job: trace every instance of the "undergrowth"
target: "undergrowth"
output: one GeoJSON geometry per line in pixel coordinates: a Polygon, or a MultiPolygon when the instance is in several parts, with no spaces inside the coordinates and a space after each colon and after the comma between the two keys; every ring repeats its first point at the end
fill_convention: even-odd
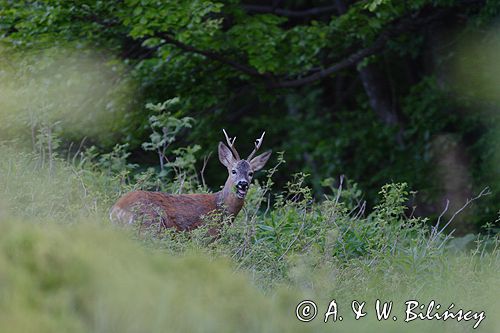
{"type": "MultiPolygon", "coordinates": [[[[494,313],[498,308],[498,301],[488,290],[499,284],[500,263],[498,234],[471,235],[466,239],[454,239],[444,230],[432,227],[437,222],[413,216],[406,204],[411,193],[405,184],[387,184],[380,189],[378,205],[369,211],[356,184],[341,177],[331,193],[320,202],[315,202],[310,188],[304,185],[307,174],[295,174],[282,191],[273,188],[273,176],[285,166],[283,154],[279,154],[278,161],[250,187],[244,208],[232,224],[223,223],[220,237],[215,240],[207,236],[208,228],[219,219],[218,215],[206,217],[206,225],[190,233],[167,230],[161,235],[143,235],[134,230],[123,230],[110,227],[107,217],[107,210],[121,194],[137,189],[163,191],[172,193],[209,192],[195,168],[193,154],[188,150],[177,150],[181,162],[169,171],[153,169],[139,170],[137,166],[127,162],[127,146],[117,146],[113,152],[103,154],[92,148],[73,158],[53,157],[52,165],[40,165],[38,153],[21,152],[3,144],[0,148],[0,218],[2,222],[0,267],[1,293],[12,301],[1,301],[0,325],[11,330],[32,331],[163,331],[234,331],[242,319],[242,331],[276,331],[284,328],[317,331],[332,329],[318,319],[307,326],[294,318],[295,305],[303,298],[311,298],[325,305],[334,297],[348,309],[351,300],[363,298],[367,301],[382,297],[404,303],[405,299],[439,300],[494,313]],[[193,323],[187,314],[176,319],[176,300],[181,300],[182,307],[189,307],[201,322],[193,323]],[[32,327],[21,322],[23,315],[35,318],[32,327]],[[136,325],[123,318],[142,317],[136,325]],[[267,315],[273,311],[276,315],[272,319],[267,315]]],[[[460,325],[468,330],[472,324],[435,322],[409,326],[379,324],[385,330],[454,330],[460,325]]],[[[349,321],[343,324],[344,329],[371,330],[373,318],[362,323],[349,321]]],[[[481,327],[492,330],[499,322],[491,316],[481,327]]]]}

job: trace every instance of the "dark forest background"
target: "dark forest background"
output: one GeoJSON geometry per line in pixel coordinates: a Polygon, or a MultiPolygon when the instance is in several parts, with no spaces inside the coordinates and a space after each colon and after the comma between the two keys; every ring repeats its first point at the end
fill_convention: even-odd
{"type": "MultiPolygon", "coordinates": [[[[90,147],[104,153],[118,148],[126,151],[128,161],[142,170],[150,166],[158,167],[158,147],[165,147],[165,162],[180,156],[196,158],[198,173],[203,167],[203,161],[212,153],[204,169],[204,181],[215,191],[227,176],[215,155],[217,142],[223,140],[222,128],[238,138],[237,146],[242,155],[250,153],[255,139],[265,130],[264,147],[283,152],[288,166],[274,177],[282,185],[296,172],[306,172],[317,199],[332,194],[341,174],[362,190],[369,205],[374,206],[381,185],[391,182],[406,182],[416,193],[410,203],[417,215],[440,215],[449,199],[451,214],[488,185],[492,193],[480,200],[460,218],[457,234],[477,231],[480,225],[493,223],[498,215],[500,194],[500,114],[499,73],[500,29],[498,19],[500,0],[424,0],[236,1],[164,1],[142,0],[104,1],[18,1],[0,0],[0,53],[4,86],[8,85],[5,74],[38,79],[57,96],[54,80],[72,86],[65,73],[84,62],[88,75],[101,75],[112,83],[104,86],[88,85],[87,100],[63,101],[59,106],[65,116],[29,118],[16,131],[15,117],[8,118],[0,128],[0,137],[35,143],[36,135],[57,133],[57,151],[72,153],[90,147]],[[85,120],[74,120],[71,114],[85,111],[85,120]],[[113,123],[110,130],[98,130],[101,122],[113,123]],[[61,67],[61,60],[77,58],[78,64],[68,61],[61,67]],[[86,112],[89,102],[94,112],[86,112]],[[64,66],[61,74],[52,75],[64,66]]],[[[19,90],[14,89],[21,107],[40,107],[19,90]]]]}

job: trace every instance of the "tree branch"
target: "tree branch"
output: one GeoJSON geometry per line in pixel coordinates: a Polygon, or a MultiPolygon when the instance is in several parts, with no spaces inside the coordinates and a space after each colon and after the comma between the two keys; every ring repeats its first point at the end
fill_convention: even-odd
{"type": "Polygon", "coordinates": [[[297,79],[272,82],[269,85],[270,88],[292,88],[301,86],[312,83],[356,64],[367,57],[375,54],[382,50],[386,45],[390,38],[400,33],[426,25],[442,17],[444,14],[449,13],[449,9],[442,9],[432,15],[420,19],[412,18],[412,17],[404,19],[394,26],[387,29],[369,46],[354,53],[335,64],[306,76],[297,79]]]}
{"type": "Polygon", "coordinates": [[[329,67],[304,77],[292,80],[285,80],[271,83],[269,87],[276,88],[291,88],[305,85],[321,79],[341,70],[356,64],[360,61],[367,57],[377,53],[379,51],[385,46],[389,38],[388,34],[382,34],[372,45],[356,52],[335,64],[329,67]]]}
{"type": "Polygon", "coordinates": [[[304,10],[294,10],[275,8],[270,6],[248,5],[243,5],[243,9],[249,12],[260,13],[268,13],[275,14],[281,16],[299,18],[311,16],[315,16],[325,14],[336,11],[336,6],[334,5],[321,7],[317,7],[304,10]]]}
{"type": "Polygon", "coordinates": [[[184,51],[188,52],[202,55],[209,59],[214,60],[232,67],[244,73],[254,77],[270,77],[271,75],[267,74],[263,74],[259,72],[255,69],[249,66],[235,61],[227,58],[218,53],[210,51],[205,50],[201,50],[192,46],[183,43],[177,40],[167,33],[163,33],[159,32],[156,36],[163,39],[167,44],[171,44],[175,46],[184,51]]]}
{"type": "Polygon", "coordinates": [[[156,36],[163,39],[166,43],[174,45],[184,51],[202,55],[209,59],[225,64],[237,70],[250,76],[266,80],[268,88],[292,88],[301,86],[312,83],[356,64],[365,58],[375,54],[382,50],[386,45],[390,38],[399,33],[411,30],[411,29],[422,26],[436,20],[449,12],[449,9],[443,9],[434,14],[419,20],[413,17],[404,19],[394,26],[390,27],[380,34],[378,38],[369,46],[357,51],[338,62],[326,68],[300,78],[288,80],[276,80],[276,77],[270,73],[261,73],[254,68],[246,64],[243,64],[225,57],[219,53],[200,49],[183,43],[177,40],[169,34],[164,32],[157,33],[156,36]]]}
{"type": "Polygon", "coordinates": [[[187,52],[203,55],[207,58],[230,66],[244,73],[254,77],[271,79],[271,82],[267,85],[271,88],[290,88],[302,86],[313,82],[328,76],[345,68],[347,68],[357,63],[366,57],[374,54],[384,47],[388,40],[388,34],[382,34],[371,46],[356,52],[350,56],[334,65],[299,79],[291,80],[276,81],[271,74],[264,74],[249,66],[224,57],[218,53],[210,51],[201,50],[189,45],[183,43],[175,39],[167,33],[157,33],[156,35],[166,41],[166,43],[171,44],[187,52]]]}

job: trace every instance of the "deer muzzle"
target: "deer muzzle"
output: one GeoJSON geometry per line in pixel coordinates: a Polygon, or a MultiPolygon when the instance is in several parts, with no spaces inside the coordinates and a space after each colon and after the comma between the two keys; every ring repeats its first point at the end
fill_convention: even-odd
{"type": "Polygon", "coordinates": [[[248,182],[246,181],[239,181],[236,186],[236,194],[238,198],[242,199],[246,196],[249,186],[248,182]]]}

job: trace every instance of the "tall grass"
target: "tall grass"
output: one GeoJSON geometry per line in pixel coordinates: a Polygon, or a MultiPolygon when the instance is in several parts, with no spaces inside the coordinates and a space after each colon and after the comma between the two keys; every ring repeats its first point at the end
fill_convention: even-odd
{"type": "Polygon", "coordinates": [[[320,203],[313,202],[311,190],[303,185],[305,175],[297,174],[282,191],[271,191],[273,174],[280,171],[281,166],[274,167],[252,187],[245,208],[233,223],[224,227],[220,238],[215,241],[206,237],[206,227],[189,234],[168,231],[159,236],[149,237],[110,226],[107,220],[107,209],[121,193],[137,188],[165,190],[169,192],[207,190],[197,182],[194,175],[179,175],[178,182],[159,182],[155,171],[133,172],[134,166],[126,163],[127,152],[119,147],[109,155],[89,151],[76,161],[55,159],[51,168],[40,165],[38,155],[0,145],[0,330],[6,332],[50,332],[61,331],[84,332],[188,332],[373,331],[471,331],[475,322],[439,321],[415,321],[404,323],[404,301],[414,299],[426,304],[434,299],[445,308],[453,302],[456,309],[485,311],[486,319],[478,326],[480,331],[498,331],[500,326],[498,292],[500,281],[499,237],[476,236],[467,248],[460,249],[443,233],[435,235],[428,226],[429,221],[411,216],[405,205],[410,193],[404,184],[388,184],[381,189],[379,204],[367,212],[360,191],[345,181],[320,203]],[[299,322],[295,317],[295,307],[303,299],[314,300],[318,306],[318,317],[310,323],[299,322]],[[375,299],[394,302],[394,313],[399,320],[378,321],[374,318],[375,299]],[[331,299],[337,300],[343,321],[323,323],[324,314],[331,299]],[[367,317],[354,321],[350,306],[352,300],[366,301],[367,317]]]}

